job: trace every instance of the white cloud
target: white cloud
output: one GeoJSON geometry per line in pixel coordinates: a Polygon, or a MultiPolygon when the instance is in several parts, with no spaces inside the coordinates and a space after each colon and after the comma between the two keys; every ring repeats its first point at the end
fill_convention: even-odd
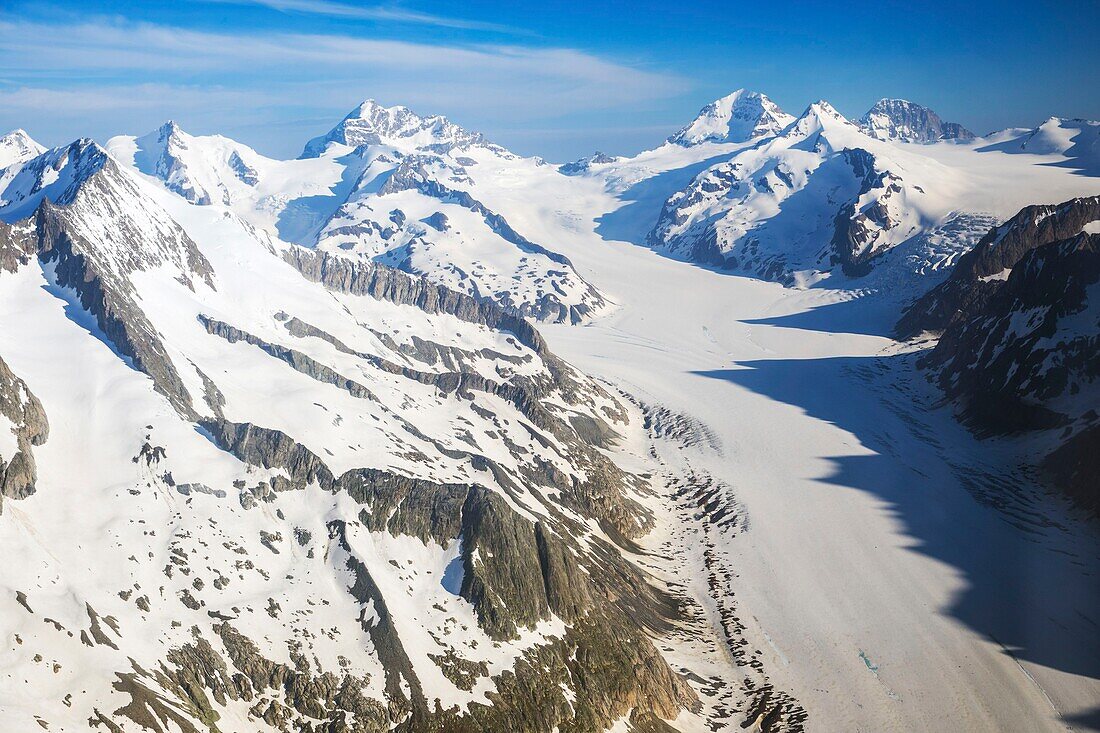
{"type": "Polygon", "coordinates": [[[417,24],[459,29],[507,32],[514,33],[520,32],[499,24],[461,19],[414,11],[393,6],[377,5],[368,6],[352,5],[326,0],[198,0],[202,2],[241,5],[255,5],[286,13],[299,13],[342,18],[417,24]]]}
{"type": "MultiPolygon", "coordinates": [[[[72,131],[71,136],[144,131],[141,126],[170,117],[215,129],[330,115],[333,122],[368,96],[387,104],[405,104],[422,113],[443,113],[492,137],[495,129],[506,129],[603,110],[623,109],[683,93],[688,85],[683,79],[568,48],[546,48],[517,45],[442,45],[350,36],[279,32],[244,34],[196,31],[153,24],[99,20],[63,24],[37,23],[0,15],[0,68],[4,69],[4,81],[0,81],[0,125],[72,131]]],[[[275,142],[279,133],[274,132],[266,133],[265,142],[275,142]]]]}
{"type": "Polygon", "coordinates": [[[465,74],[471,82],[486,74],[488,80],[508,78],[549,82],[607,86],[610,94],[622,89],[659,95],[676,87],[678,82],[670,76],[617,63],[574,49],[492,45],[450,46],[334,35],[291,33],[245,35],[202,32],[149,24],[97,22],[58,26],[0,19],[0,59],[9,77],[24,72],[40,76],[48,72],[164,74],[190,76],[203,72],[218,72],[239,77],[273,71],[300,78],[321,71],[336,71],[347,77],[362,72],[433,72],[450,78],[465,74]]]}

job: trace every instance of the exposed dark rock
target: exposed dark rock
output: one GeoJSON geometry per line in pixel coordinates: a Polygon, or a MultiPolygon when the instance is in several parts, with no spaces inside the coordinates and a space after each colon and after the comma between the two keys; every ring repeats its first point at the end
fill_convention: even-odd
{"type": "Polygon", "coordinates": [[[199,319],[209,333],[222,337],[231,343],[240,341],[258,347],[270,355],[284,362],[296,370],[318,381],[336,386],[361,399],[375,399],[366,387],[338,373],[301,352],[266,341],[223,322],[200,314],[199,319]]]}
{"type": "Polygon", "coordinates": [[[935,112],[927,107],[900,99],[881,99],[860,120],[860,127],[871,136],[883,139],[896,139],[904,142],[929,143],[941,140],[970,140],[974,138],[974,134],[958,123],[943,122],[935,112]]]}
{"type": "Polygon", "coordinates": [[[134,366],[152,378],[155,387],[186,417],[194,417],[191,399],[157,332],[134,299],[131,285],[95,255],[96,245],[85,240],[67,223],[65,209],[44,201],[37,210],[38,256],[43,263],[52,265],[57,284],[75,291],[82,307],[95,317],[98,325],[106,337],[120,353],[129,358],[134,366]]]}
{"type": "Polygon", "coordinates": [[[871,269],[871,261],[885,250],[873,246],[877,231],[891,229],[899,224],[890,218],[888,200],[901,192],[895,176],[888,171],[876,172],[874,156],[866,150],[855,148],[842,150],[842,155],[860,182],[860,188],[855,198],[840,209],[834,221],[834,234],[831,245],[844,273],[853,277],[865,276],[871,269]],[[873,190],[881,190],[872,203],[861,211],[856,211],[856,205],[861,198],[873,190]]]}
{"type": "Polygon", "coordinates": [[[1100,376],[1100,310],[1095,285],[1100,279],[1100,235],[1081,234],[1031,250],[1016,264],[1006,281],[968,321],[952,323],[923,364],[936,369],[937,380],[948,395],[963,400],[965,414],[980,430],[997,433],[1055,427],[1073,418],[1052,407],[1056,398],[1082,390],[1091,393],[1091,383],[1100,376]]]}
{"type": "Polygon", "coordinates": [[[956,402],[965,421],[981,435],[1062,429],[1061,445],[1042,461],[1045,476],[1087,510],[1096,513],[1099,504],[1093,467],[1096,441],[1096,406],[1100,360],[1100,234],[1083,233],[1084,224],[1100,219],[1100,196],[1057,205],[1028,207],[983,238],[974,250],[961,258],[950,278],[917,302],[897,326],[905,334],[943,329],[937,345],[919,364],[930,369],[943,391],[956,402]]]}
{"type": "Polygon", "coordinates": [[[463,560],[464,568],[461,595],[473,604],[483,627],[494,638],[507,639],[516,637],[518,626],[532,627],[549,616],[550,612],[533,523],[517,514],[500,495],[476,487],[468,493],[462,513],[463,560]]]}
{"type": "Polygon", "coordinates": [[[546,349],[545,343],[534,327],[520,315],[509,313],[491,301],[480,301],[468,296],[431,283],[426,279],[370,262],[354,261],[329,253],[294,247],[286,250],[285,259],[309,279],[339,292],[370,296],[383,301],[415,306],[428,313],[445,313],[465,321],[484,325],[492,329],[511,332],[524,345],[541,355],[546,349]]]}
{"type": "MultiPolygon", "coordinates": [[[[13,373],[5,361],[0,357],[0,415],[9,421],[16,438],[16,452],[10,456],[0,455],[0,513],[3,508],[3,498],[21,499],[34,493],[37,471],[32,448],[44,444],[49,434],[49,427],[45,412],[38,398],[30,391],[25,382],[13,373]]],[[[0,430],[10,429],[0,421],[0,430]]]]}
{"type": "Polygon", "coordinates": [[[1088,222],[1100,220],[1100,196],[1073,199],[1058,205],[1039,205],[1026,207],[1006,222],[990,230],[972,250],[961,256],[948,279],[928,292],[908,308],[897,324],[896,331],[900,338],[911,338],[925,332],[941,334],[951,326],[972,319],[1002,286],[1004,271],[1012,269],[1030,251],[1041,246],[1079,234],[1088,222]]]}

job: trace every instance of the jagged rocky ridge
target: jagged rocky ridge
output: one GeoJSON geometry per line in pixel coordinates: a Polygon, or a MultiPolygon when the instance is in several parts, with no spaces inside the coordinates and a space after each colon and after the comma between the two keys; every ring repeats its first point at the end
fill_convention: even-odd
{"type": "Polygon", "coordinates": [[[15,446],[5,446],[5,450],[0,452],[0,512],[2,512],[4,496],[11,499],[22,499],[34,493],[37,473],[33,447],[41,445],[46,441],[49,431],[48,421],[40,401],[27,387],[26,383],[11,371],[7,364],[0,357],[0,415],[7,423],[0,422],[0,429],[8,429],[15,438],[15,446]]]}
{"type": "Polygon", "coordinates": [[[879,139],[918,143],[930,143],[942,140],[958,140],[967,141],[975,138],[974,134],[958,123],[945,122],[930,108],[903,99],[880,99],[859,121],[860,127],[868,134],[879,139]]]}
{"type": "Polygon", "coordinates": [[[915,301],[904,313],[896,328],[899,338],[911,338],[923,332],[942,334],[950,327],[973,319],[994,294],[1002,288],[1009,273],[1022,258],[1034,249],[1081,233],[1086,224],[1100,219],[1100,195],[1075,199],[1057,205],[1039,205],[1026,207],[1005,222],[989,230],[970,251],[961,256],[948,278],[915,301]]]}
{"type": "Polygon", "coordinates": [[[1088,225],[1100,221],[1100,197],[1075,199],[1056,206],[1031,206],[988,233],[974,250],[961,257],[950,277],[915,303],[897,326],[902,334],[940,333],[938,343],[920,363],[930,370],[947,396],[956,401],[964,419],[982,435],[1031,433],[1038,450],[1050,453],[1040,461],[1051,481],[1092,513],[1100,509],[1100,495],[1089,467],[1098,444],[1096,404],[1100,403],[1100,234],[1088,232],[1088,225]],[[1047,435],[1056,435],[1057,449],[1051,452],[1047,435]]]}

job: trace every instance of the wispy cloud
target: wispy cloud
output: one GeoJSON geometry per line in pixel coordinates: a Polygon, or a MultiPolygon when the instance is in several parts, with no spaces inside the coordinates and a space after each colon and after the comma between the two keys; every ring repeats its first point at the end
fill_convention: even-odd
{"type": "MultiPolygon", "coordinates": [[[[36,128],[36,120],[53,134],[58,128],[95,136],[140,131],[168,117],[208,129],[331,115],[333,122],[367,96],[389,104],[405,104],[421,112],[448,114],[462,124],[493,135],[495,129],[514,129],[538,122],[672,97],[688,86],[684,79],[573,49],[490,44],[452,45],[357,37],[353,35],[279,32],[245,33],[214,32],[110,19],[53,24],[0,15],[0,68],[4,69],[4,81],[0,81],[0,126],[36,128]]],[[[286,127],[258,133],[257,144],[271,143],[289,135],[286,127]]]]}
{"type": "Polygon", "coordinates": [[[259,6],[285,13],[297,13],[351,19],[416,24],[458,29],[516,33],[524,32],[500,24],[443,16],[411,10],[391,5],[353,5],[327,0],[197,0],[200,2],[259,6]]]}
{"type": "Polygon", "coordinates": [[[101,21],[60,26],[0,19],[0,64],[10,79],[115,79],[169,83],[209,77],[222,86],[259,85],[270,93],[284,87],[297,95],[299,82],[329,93],[335,84],[356,98],[378,85],[403,88],[413,94],[457,88],[461,95],[450,95],[480,103],[505,102],[515,107],[517,93],[530,102],[545,98],[544,106],[613,105],[629,98],[659,98],[681,87],[682,79],[610,61],[576,49],[494,45],[453,46],[332,35],[289,33],[242,35],[189,30],[159,25],[101,21]]]}

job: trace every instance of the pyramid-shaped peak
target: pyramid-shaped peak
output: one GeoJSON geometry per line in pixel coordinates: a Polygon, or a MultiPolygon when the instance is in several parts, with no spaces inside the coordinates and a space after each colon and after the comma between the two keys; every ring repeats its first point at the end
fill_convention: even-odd
{"type": "Polygon", "coordinates": [[[333,143],[351,147],[382,144],[413,150],[448,150],[486,144],[484,137],[479,133],[469,131],[440,115],[423,117],[403,106],[384,106],[373,99],[367,99],[355,108],[329,132],[308,142],[301,157],[318,157],[333,143]]]}
{"type": "Polygon", "coordinates": [[[794,118],[786,113],[764,94],[744,89],[738,89],[730,94],[718,99],[703,107],[693,121],[668,139],[669,143],[688,146],[709,142],[742,142],[777,133],[787,126],[794,118]]]}
{"type": "Polygon", "coordinates": [[[19,163],[24,162],[44,153],[46,149],[30,137],[24,129],[15,129],[0,137],[0,168],[19,163]]]}

